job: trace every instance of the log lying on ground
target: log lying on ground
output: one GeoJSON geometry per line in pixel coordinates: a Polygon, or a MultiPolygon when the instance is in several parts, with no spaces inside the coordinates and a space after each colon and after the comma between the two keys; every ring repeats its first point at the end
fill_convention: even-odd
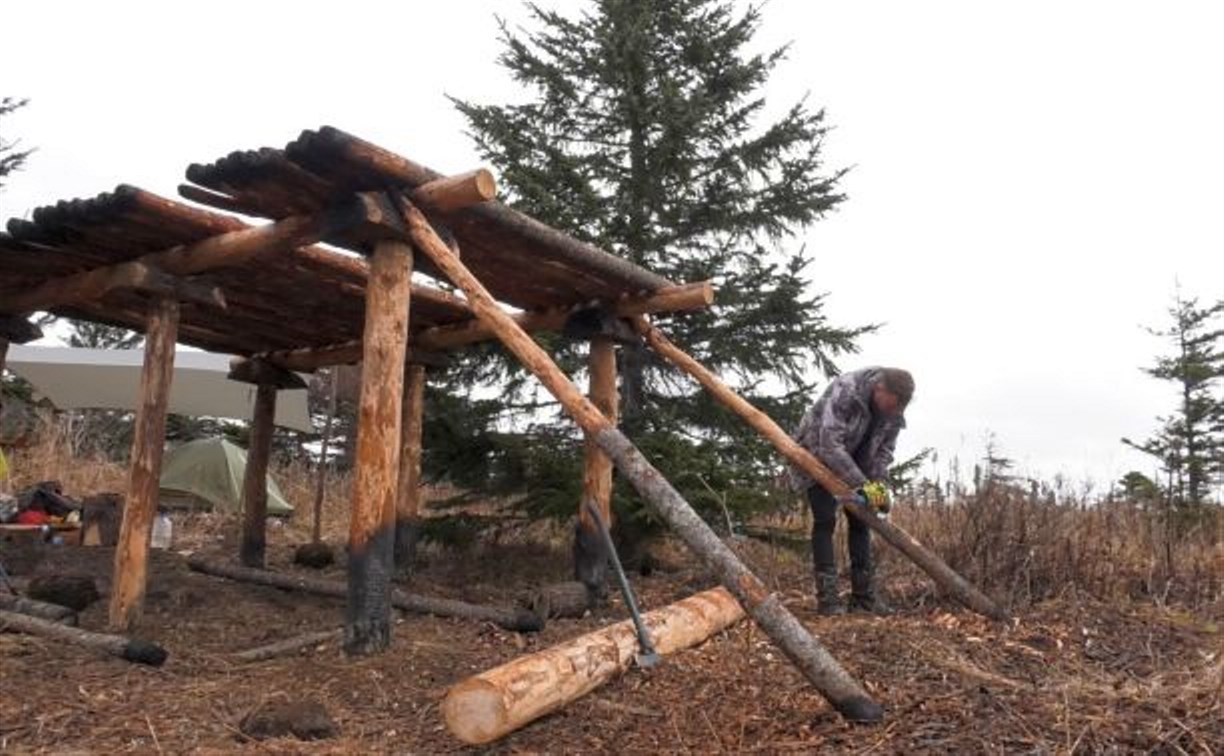
{"type": "Polygon", "coordinates": [[[77,612],[68,607],[35,600],[9,594],[0,594],[0,610],[4,610],[24,614],[45,620],[73,626],[77,625],[77,612]]]}
{"type": "Polygon", "coordinates": [[[291,654],[308,647],[339,640],[343,637],[343,628],[337,628],[332,630],[308,633],[234,654],[233,659],[242,662],[256,662],[291,654]]]}
{"type": "MultiPolygon", "coordinates": [[[[457,683],[448,692],[440,708],[451,734],[470,745],[491,742],[577,699],[626,670],[640,648],[632,621],[627,620],[510,662],[457,683]]],[[[723,587],[711,589],[643,615],[657,652],[666,655],[698,644],[743,618],[743,609],[723,587]]]]}
{"type": "Polygon", "coordinates": [[[714,374],[677,347],[643,317],[638,315],[630,320],[652,349],[695,379],[721,403],[736,413],[775,447],[789,461],[802,469],[827,490],[842,501],[842,506],[852,515],[869,526],[926,572],[932,579],[964,605],[982,615],[997,620],[1006,621],[1011,617],[1003,608],[949,567],[946,563],[907,532],[889,521],[879,517],[867,507],[852,500],[853,492],[813,455],[801,446],[770,418],[734,392],[714,374]]]}
{"type": "Polygon", "coordinates": [[[121,636],[88,631],[16,612],[0,610],[0,631],[16,632],[47,637],[60,642],[81,646],[113,655],[131,662],[161,667],[167,657],[167,651],[157,644],[121,636]]]}
{"type": "MultiPolygon", "coordinates": [[[[408,612],[492,622],[506,629],[518,632],[537,632],[543,628],[543,619],[523,607],[509,608],[473,604],[462,601],[411,594],[398,589],[392,591],[391,600],[392,606],[408,612]]],[[[338,598],[348,598],[347,583],[307,576],[283,574],[271,571],[215,562],[192,556],[187,561],[193,571],[237,581],[338,598]]]]}

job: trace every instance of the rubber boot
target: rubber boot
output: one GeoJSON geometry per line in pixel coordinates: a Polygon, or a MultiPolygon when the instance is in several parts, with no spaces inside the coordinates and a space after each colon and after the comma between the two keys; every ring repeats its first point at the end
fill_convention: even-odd
{"type": "Polygon", "coordinates": [[[857,569],[851,571],[851,609],[856,612],[869,613],[881,616],[887,616],[893,613],[891,608],[881,599],[876,594],[874,588],[874,576],[872,570],[857,569]]]}
{"type": "Polygon", "coordinates": [[[818,614],[825,616],[837,616],[846,614],[846,608],[839,597],[838,588],[838,576],[836,571],[816,572],[818,614]]]}

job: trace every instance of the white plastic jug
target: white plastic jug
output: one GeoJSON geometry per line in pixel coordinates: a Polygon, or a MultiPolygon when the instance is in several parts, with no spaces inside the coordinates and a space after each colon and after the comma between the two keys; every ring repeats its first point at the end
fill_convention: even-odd
{"type": "Polygon", "coordinates": [[[166,549],[170,548],[172,539],[172,522],[169,516],[164,513],[159,513],[156,517],[153,523],[151,537],[151,547],[158,549],[166,549]]]}

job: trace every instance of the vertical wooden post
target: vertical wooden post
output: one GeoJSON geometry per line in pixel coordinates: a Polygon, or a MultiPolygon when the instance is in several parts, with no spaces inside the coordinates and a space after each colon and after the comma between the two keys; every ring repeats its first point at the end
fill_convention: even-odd
{"type": "Polygon", "coordinates": [[[401,442],[395,529],[394,562],[397,574],[404,577],[410,573],[416,550],[421,506],[421,490],[420,485],[424,394],[426,375],[425,366],[410,363],[406,369],[401,435],[401,442]]]}
{"type": "Polygon", "coordinates": [[[337,407],[337,368],[333,367],[328,374],[330,385],[330,398],[328,408],[328,414],[325,424],[321,445],[319,466],[317,473],[315,495],[313,511],[312,543],[317,544],[321,543],[321,522],[325,483],[331,434],[337,407]]]}
{"type": "MultiPolygon", "coordinates": [[[[612,526],[611,496],[612,492],[613,468],[611,460],[600,448],[592,436],[587,433],[584,446],[584,476],[574,543],[574,565],[575,579],[585,584],[594,595],[602,595],[605,590],[609,556],[601,536],[584,503],[589,500],[595,503],[608,527],[612,526]]],[[[591,339],[589,357],[589,398],[614,426],[618,419],[618,396],[615,346],[612,340],[602,337],[591,339]]]]}
{"type": "Polygon", "coordinates": [[[242,492],[243,530],[240,548],[240,561],[244,566],[262,568],[265,564],[267,501],[267,473],[270,453],[277,394],[277,386],[260,382],[257,386],[249,437],[249,445],[242,492]]]}
{"type": "Polygon", "coordinates": [[[141,401],[137,411],[131,455],[128,487],[115,557],[109,613],[109,625],[117,631],[128,632],[141,618],[147,579],[147,565],[152,523],[156,510],[165,433],[166,411],[173,374],[175,347],[180,310],[177,300],[161,296],[152,304],[147,323],[141,385],[141,401]]]}
{"type": "Polygon", "coordinates": [[[367,282],[365,320],[363,338],[363,365],[349,544],[349,585],[344,647],[348,654],[367,654],[382,651],[390,645],[391,617],[390,587],[394,539],[395,504],[398,486],[402,399],[413,254],[410,246],[400,241],[380,241],[374,249],[367,282]]]}

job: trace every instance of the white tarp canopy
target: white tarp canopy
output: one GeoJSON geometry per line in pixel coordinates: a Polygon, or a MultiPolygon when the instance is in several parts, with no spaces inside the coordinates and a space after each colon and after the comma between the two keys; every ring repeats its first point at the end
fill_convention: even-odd
{"type": "MultiPolygon", "coordinates": [[[[38,394],[48,399],[59,409],[92,408],[135,410],[139,402],[140,383],[144,349],[117,350],[11,345],[5,367],[32,384],[38,394]]],[[[231,356],[204,352],[176,351],[168,411],[177,414],[251,420],[256,386],[227,379],[231,356]]],[[[311,430],[305,390],[278,391],[275,424],[286,428],[303,431],[311,430]]]]}

